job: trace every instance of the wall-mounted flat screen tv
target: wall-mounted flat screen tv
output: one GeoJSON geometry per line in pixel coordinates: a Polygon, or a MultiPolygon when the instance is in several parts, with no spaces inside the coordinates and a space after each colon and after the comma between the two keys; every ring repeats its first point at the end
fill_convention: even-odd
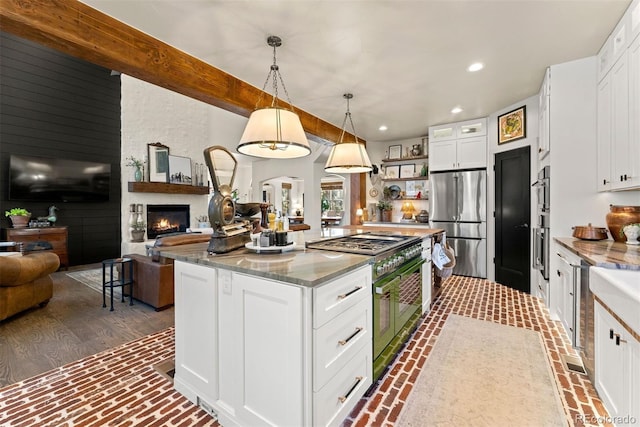
{"type": "Polygon", "coordinates": [[[8,195],[10,200],[61,202],[101,202],[109,200],[109,196],[111,176],[111,164],[94,162],[20,155],[10,155],[9,188],[8,195]]]}

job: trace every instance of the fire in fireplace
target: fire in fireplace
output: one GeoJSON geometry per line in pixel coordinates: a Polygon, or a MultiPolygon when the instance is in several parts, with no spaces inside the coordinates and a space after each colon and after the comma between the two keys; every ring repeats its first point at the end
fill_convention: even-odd
{"type": "Polygon", "coordinates": [[[190,209],[189,205],[147,205],[147,235],[149,239],[155,238],[159,235],[177,232],[185,232],[190,226],[190,209]]]}

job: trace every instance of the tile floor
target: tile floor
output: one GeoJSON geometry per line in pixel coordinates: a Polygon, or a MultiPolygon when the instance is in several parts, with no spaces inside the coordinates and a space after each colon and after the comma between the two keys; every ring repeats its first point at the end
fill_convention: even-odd
{"type": "Polygon", "coordinates": [[[448,315],[452,313],[473,318],[539,331],[543,334],[545,346],[556,382],[559,386],[561,398],[567,417],[567,425],[583,426],[606,425],[607,414],[593,386],[586,375],[567,370],[561,358],[562,354],[576,355],[568,338],[558,322],[550,320],[548,311],[539,299],[496,283],[481,279],[453,276],[446,282],[440,295],[404,349],[399,354],[387,373],[379,381],[377,387],[369,396],[362,399],[346,421],[345,426],[393,426],[431,350],[435,344],[448,315]]]}
{"type": "MultiPolygon", "coordinates": [[[[174,346],[173,327],[163,331],[67,365],[63,367],[0,389],[0,426],[60,426],[145,425],[218,426],[216,422],[174,390],[172,384],[154,370],[152,366],[173,357],[174,346]]],[[[539,331],[543,334],[548,356],[559,388],[567,418],[567,425],[597,425],[607,414],[586,375],[568,371],[561,361],[561,354],[572,353],[569,341],[556,322],[549,320],[548,312],[537,298],[485,280],[453,276],[446,282],[430,313],[425,317],[412,338],[368,397],[361,399],[356,408],[343,424],[348,427],[359,426],[393,426],[449,314],[455,314],[539,331]]]]}

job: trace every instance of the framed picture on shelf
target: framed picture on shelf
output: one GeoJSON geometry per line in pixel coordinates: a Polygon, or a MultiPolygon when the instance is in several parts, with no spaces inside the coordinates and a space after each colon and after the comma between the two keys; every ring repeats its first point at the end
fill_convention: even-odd
{"type": "Polygon", "coordinates": [[[405,192],[406,197],[415,197],[417,193],[416,188],[416,181],[406,181],[406,185],[405,192]]]}
{"type": "Polygon", "coordinates": [[[181,184],[192,185],[192,177],[191,160],[189,157],[185,157],[169,155],[168,157],[169,163],[169,183],[177,184],[181,184]]]}
{"type": "Polygon", "coordinates": [[[385,177],[388,179],[392,179],[401,177],[400,176],[400,167],[401,166],[398,165],[394,166],[387,166],[385,169],[385,177]]]}
{"type": "Polygon", "coordinates": [[[526,138],[526,105],[525,105],[516,109],[499,116],[498,117],[498,144],[501,144],[521,139],[526,138]]]}
{"type": "Polygon", "coordinates": [[[402,155],[402,145],[390,145],[389,148],[388,159],[400,159],[402,155]]]}
{"type": "Polygon", "coordinates": [[[415,171],[415,164],[406,164],[404,165],[400,165],[400,173],[399,177],[402,178],[410,178],[414,177],[415,171]]]}
{"type": "Polygon", "coordinates": [[[158,142],[157,143],[148,143],[149,179],[150,182],[162,182],[166,183],[168,181],[169,163],[168,156],[169,158],[169,147],[158,142]]]}

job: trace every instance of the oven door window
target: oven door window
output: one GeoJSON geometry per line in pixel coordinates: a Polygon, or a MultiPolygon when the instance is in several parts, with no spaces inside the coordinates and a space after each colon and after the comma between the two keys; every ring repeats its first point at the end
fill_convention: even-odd
{"type": "Polygon", "coordinates": [[[421,288],[422,280],[421,267],[424,262],[422,259],[417,259],[400,271],[400,282],[396,292],[395,298],[397,299],[397,307],[396,334],[421,305],[422,301],[421,294],[421,288]]]}
{"type": "Polygon", "coordinates": [[[392,289],[396,289],[402,277],[398,275],[391,278],[386,279],[374,284],[373,329],[373,347],[374,359],[380,354],[389,343],[395,334],[394,309],[392,303],[392,289]]]}

